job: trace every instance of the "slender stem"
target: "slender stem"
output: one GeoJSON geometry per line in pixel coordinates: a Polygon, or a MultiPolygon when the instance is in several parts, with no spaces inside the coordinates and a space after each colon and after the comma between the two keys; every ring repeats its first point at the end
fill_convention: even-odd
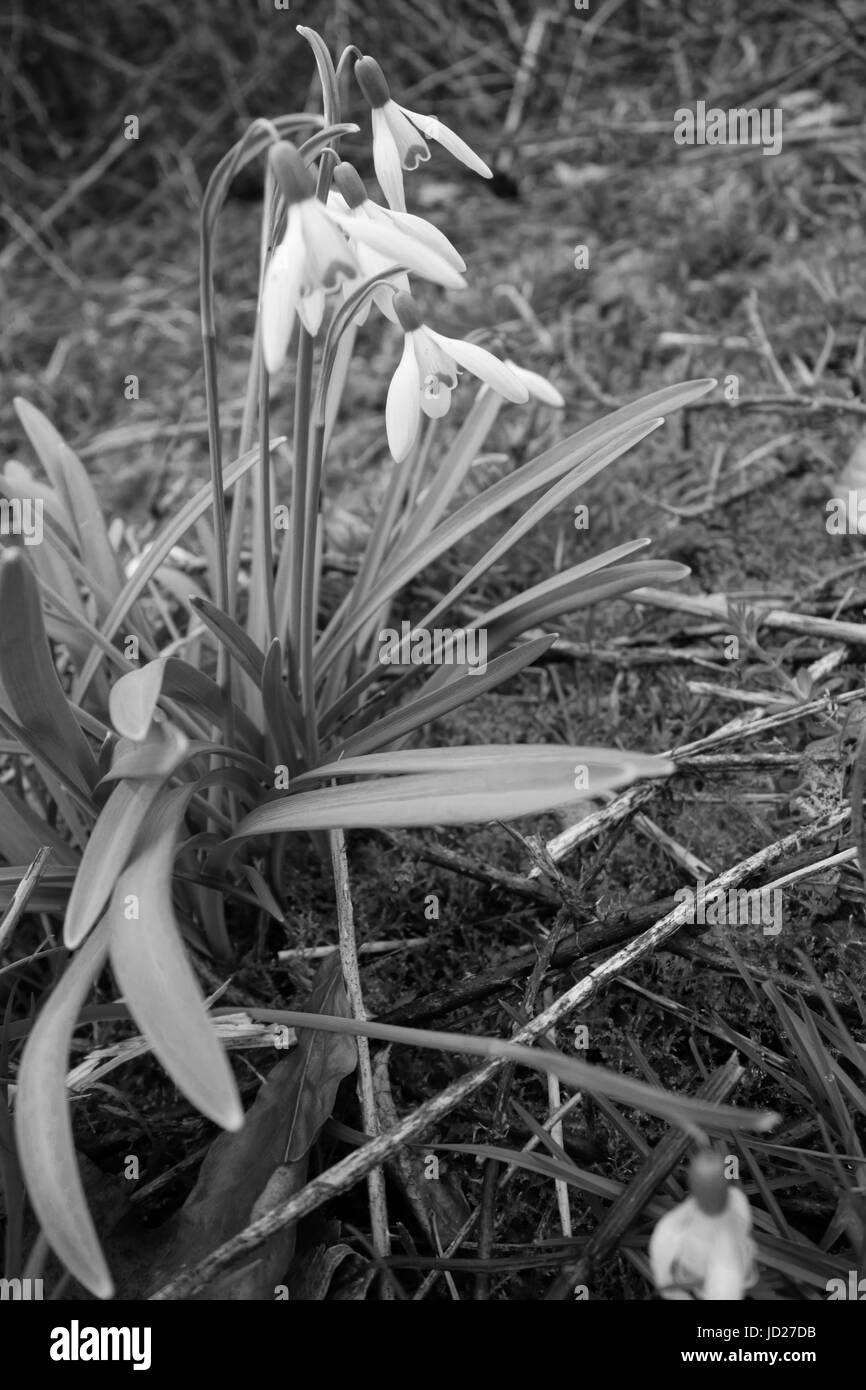
{"type": "Polygon", "coordinates": [[[335,73],[338,91],[343,77],[347,70],[349,61],[360,59],[363,55],[361,50],[355,44],[349,44],[342,53],[338,62],[335,73]]]}
{"type": "MultiPolygon", "coordinates": [[[[319,586],[316,573],[317,537],[321,482],[324,456],[324,429],[317,424],[313,432],[313,448],[310,452],[313,405],[312,375],[313,371],[313,338],[301,325],[295,403],[295,482],[300,488],[298,498],[293,497],[293,597],[298,606],[297,623],[293,630],[296,638],[301,702],[307,733],[307,753],[311,761],[315,760],[318,744],[316,722],[313,652],[318,614],[316,600],[319,586]]],[[[324,150],[318,172],[316,195],[321,202],[326,202],[337,155],[332,149],[324,150]]],[[[326,86],[326,121],[329,114],[327,96],[328,90],[326,86]]]]}
{"type": "MultiPolygon", "coordinates": [[[[257,314],[255,326],[253,347],[247,381],[242,419],[238,439],[237,456],[242,457],[251,447],[254,434],[259,391],[260,353],[259,347],[260,333],[260,320],[257,314]]],[[[243,537],[245,507],[247,495],[248,481],[246,475],[235,487],[229,534],[229,583],[232,606],[228,616],[234,616],[234,598],[243,537]]]]}
{"type": "MultiPolygon", "coordinates": [[[[203,353],[206,397],[216,553],[216,603],[224,613],[228,611],[228,558],[225,499],[222,469],[215,334],[210,330],[203,334],[203,353]]],[[[234,740],[234,719],[231,695],[231,676],[226,648],[220,643],[217,652],[217,683],[221,690],[223,705],[223,727],[224,741],[231,745],[234,740]]]]}
{"type": "Polygon", "coordinates": [[[271,479],[269,433],[269,379],[266,371],[259,370],[259,435],[258,504],[259,534],[261,549],[258,561],[258,572],[263,590],[262,621],[264,625],[264,640],[261,645],[266,651],[276,634],[276,620],[273,551],[273,525],[271,495],[271,479]]]}
{"type": "MultiPolygon", "coordinates": [[[[302,588],[305,536],[304,532],[307,482],[307,458],[309,443],[311,392],[313,371],[313,337],[299,324],[299,333],[294,410],[293,449],[293,476],[291,522],[291,583],[290,624],[288,642],[294,654],[293,669],[300,673],[299,659],[300,647],[302,588]]],[[[295,691],[296,698],[301,699],[300,685],[295,691]]]]}
{"type": "MultiPolygon", "coordinates": [[[[383,557],[389,545],[393,551],[396,525],[399,518],[409,478],[417,467],[423,467],[420,448],[416,447],[411,460],[398,465],[392,461],[384,500],[375,520],[361,563],[360,568],[349,595],[345,616],[349,617],[361,604],[379,577],[383,557]]],[[[347,681],[347,674],[354,660],[356,649],[365,641],[365,633],[360,633],[355,643],[348,645],[326,666],[328,677],[322,700],[323,708],[329,708],[337,701],[347,681]]],[[[365,631],[379,630],[381,616],[375,615],[365,631]]]]}
{"type": "Polygon", "coordinates": [[[275,596],[273,561],[269,420],[269,378],[264,366],[261,344],[261,301],[267,263],[275,242],[277,229],[277,200],[275,182],[269,162],[266,162],[260,232],[259,283],[255,332],[248,388],[256,384],[259,421],[259,467],[257,472],[254,509],[261,545],[253,547],[250,614],[249,622],[254,639],[265,649],[269,647],[276,633],[275,596]]]}
{"type": "Polygon", "coordinates": [[[440,423],[439,419],[434,418],[429,420],[420,448],[414,460],[414,464],[409,476],[409,481],[404,510],[404,515],[407,521],[414,506],[436,436],[439,430],[440,423]]]}
{"type": "Polygon", "coordinates": [[[313,655],[317,612],[317,598],[318,588],[316,572],[317,536],[319,525],[321,486],[324,460],[324,431],[317,426],[313,432],[313,445],[308,463],[308,474],[305,501],[304,530],[305,544],[301,582],[300,647],[301,697],[307,735],[307,752],[311,762],[315,759],[318,747],[318,738],[313,655]]]}

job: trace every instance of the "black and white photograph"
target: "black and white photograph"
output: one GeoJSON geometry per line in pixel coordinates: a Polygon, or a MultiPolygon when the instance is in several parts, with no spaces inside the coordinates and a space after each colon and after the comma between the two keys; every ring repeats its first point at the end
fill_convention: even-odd
{"type": "MultiPolygon", "coordinates": [[[[0,23],[0,1324],[49,1380],[99,1372],[296,1375],[318,1329],[293,1315],[293,1303],[569,1303],[556,1337],[627,1375],[700,1364],[811,1364],[827,1374],[858,1345],[850,1314],[822,1305],[866,1301],[866,12],[861,0],[95,0],[4,0],[0,23]],[[269,1303],[268,1312],[236,1309],[199,1323],[190,1303],[269,1303]]],[[[343,1341],[354,1369],[443,1357],[442,1375],[469,1377],[471,1361],[385,1312],[343,1341]]]]}

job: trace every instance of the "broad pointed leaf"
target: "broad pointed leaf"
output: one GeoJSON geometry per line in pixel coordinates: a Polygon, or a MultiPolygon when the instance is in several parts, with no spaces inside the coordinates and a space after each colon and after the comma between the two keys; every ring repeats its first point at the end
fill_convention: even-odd
{"type": "Polygon", "coordinates": [[[152,809],[143,832],[147,840],[117,880],[107,916],[111,928],[110,955],[112,967],[131,1012],[144,1036],[180,1091],[205,1116],[229,1131],[239,1129],[243,1122],[243,1111],[233,1076],[206,1009],[204,999],[187,957],[172,904],[172,875],[177,838],[191,794],[189,786],[168,791],[152,809]]]}
{"type": "Polygon", "coordinates": [[[99,928],[72,961],[40,1013],[24,1049],[19,1070],[15,1112],[15,1130],[19,1156],[30,1199],[46,1239],[73,1275],[98,1298],[110,1298],[113,1284],[86,1201],[75,1152],[67,1098],[66,1075],[71,1036],[87,993],[104,963],[108,939],[107,925],[99,928]]]}
{"type": "Polygon", "coordinates": [[[246,837],[294,830],[463,824],[534,815],[627,785],[638,777],[667,775],[674,766],[665,760],[630,753],[593,748],[513,745],[500,745],[483,748],[451,748],[405,751],[345,759],[296,778],[295,786],[314,777],[338,777],[383,771],[402,775],[357,784],[296,793],[258,807],[242,820],[233,836],[222,846],[222,854],[229,853],[246,837]]]}
{"type": "Polygon", "coordinates": [[[37,756],[42,749],[51,763],[58,768],[67,783],[85,793],[96,783],[98,776],[96,761],[58,679],[45,630],[38,584],[29,562],[21,549],[9,549],[0,554],[0,677],[10,711],[26,731],[37,756]]]}
{"type": "Polygon", "coordinates": [[[144,818],[160,789],[160,782],[155,780],[120,783],[112,792],[101,812],[86,847],[69,901],[64,924],[63,939],[67,948],[73,949],[80,945],[102,913],[114,888],[118,876],[125,867],[144,818]]]}

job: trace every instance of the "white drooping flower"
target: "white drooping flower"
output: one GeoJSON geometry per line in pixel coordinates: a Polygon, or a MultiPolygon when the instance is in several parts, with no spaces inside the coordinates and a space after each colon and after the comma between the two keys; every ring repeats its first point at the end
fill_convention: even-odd
{"type": "MultiPolygon", "coordinates": [[[[385,276],[394,264],[394,256],[386,257],[366,241],[357,239],[353,232],[359,224],[363,230],[370,223],[377,227],[393,230],[416,241],[419,256],[428,254],[447,263],[458,275],[466,269],[465,262],[445,235],[424,218],[382,207],[369,198],[360,176],[352,165],[344,161],[339,164],[333,174],[334,189],[329,197],[328,206],[351,220],[342,222],[360,270],[358,281],[343,280],[343,297],[348,298],[359,282],[375,276],[385,276]]],[[[394,323],[397,319],[392,304],[394,290],[409,292],[409,281],[406,272],[387,275],[388,283],[377,287],[371,298],[381,312],[394,323]]],[[[370,305],[368,300],[354,317],[359,324],[366,321],[370,305]]]]}
{"type": "Polygon", "coordinates": [[[440,418],[449,411],[452,393],[458,382],[458,366],[469,371],[509,401],[523,405],[529,398],[529,390],[515,373],[490,352],[476,344],[446,337],[425,325],[414,298],[400,291],[393,298],[394,311],[405,336],[403,354],[390,384],[386,406],[386,429],[390,450],[397,463],[407,457],[418,434],[422,413],[431,418],[440,418]]]}
{"type": "Polygon", "coordinates": [[[530,396],[545,404],[554,408],[564,408],[565,402],[560,392],[545,378],[539,374],[515,364],[512,360],[506,359],[505,364],[523,383],[527,387],[530,396]]]}
{"type": "Polygon", "coordinates": [[[409,110],[394,101],[380,65],[371,56],[364,56],[355,63],[355,74],[362,92],[371,107],[372,114],[374,166],[377,178],[391,209],[406,212],[402,170],[412,171],[431,156],[426,141],[435,140],[466,166],[483,177],[492,178],[492,171],[464,141],[434,116],[409,110]]]}
{"type": "Polygon", "coordinates": [[[326,293],[337,288],[343,280],[356,281],[360,273],[359,263],[346,238],[350,233],[354,243],[370,247],[390,266],[398,265],[449,288],[465,288],[465,280],[454,264],[417,238],[392,225],[369,218],[358,219],[336,207],[329,207],[316,197],[313,179],[296,148],[288,140],[273,144],[268,158],[286,206],[286,229],[267,266],[262,285],[261,316],[263,355],[269,374],[278,371],[285,358],[296,314],[310,333],[315,334],[321,325],[326,293]]]}
{"type": "Polygon", "coordinates": [[[690,1196],[667,1212],[657,1223],[649,1242],[649,1256],[654,1282],[662,1298],[669,1300],[732,1301],[743,1300],[746,1290],[757,1282],[756,1249],[751,1235],[752,1215],[744,1190],[726,1180],[722,1156],[705,1149],[693,1158],[689,1174],[690,1196]]]}

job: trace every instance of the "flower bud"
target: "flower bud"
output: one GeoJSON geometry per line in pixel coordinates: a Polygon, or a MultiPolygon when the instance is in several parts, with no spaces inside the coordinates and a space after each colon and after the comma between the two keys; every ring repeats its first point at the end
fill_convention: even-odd
{"type": "Polygon", "coordinates": [[[343,160],[336,168],[333,175],[333,183],[337,190],[344,198],[350,209],[354,209],[367,200],[368,195],[362,180],[353,165],[343,160]]]}
{"type": "Polygon", "coordinates": [[[690,1190],[700,1210],[708,1216],[718,1216],[723,1212],[728,1202],[729,1186],[724,1174],[724,1160],[720,1155],[706,1148],[695,1155],[690,1166],[689,1181],[690,1190]]]}
{"type": "Polygon", "coordinates": [[[400,326],[406,334],[413,332],[422,327],[424,321],[413,296],[401,291],[394,294],[392,305],[400,326]]]}
{"type": "Polygon", "coordinates": [[[381,108],[391,99],[389,86],[382,70],[377,61],[369,56],[364,56],[356,62],[354,67],[355,75],[362,92],[370,107],[374,109],[381,108]]]}
{"type": "Polygon", "coordinates": [[[270,147],[269,158],[272,171],[287,206],[300,202],[315,196],[315,183],[301,156],[295,146],[290,141],[280,141],[270,147]]]}

